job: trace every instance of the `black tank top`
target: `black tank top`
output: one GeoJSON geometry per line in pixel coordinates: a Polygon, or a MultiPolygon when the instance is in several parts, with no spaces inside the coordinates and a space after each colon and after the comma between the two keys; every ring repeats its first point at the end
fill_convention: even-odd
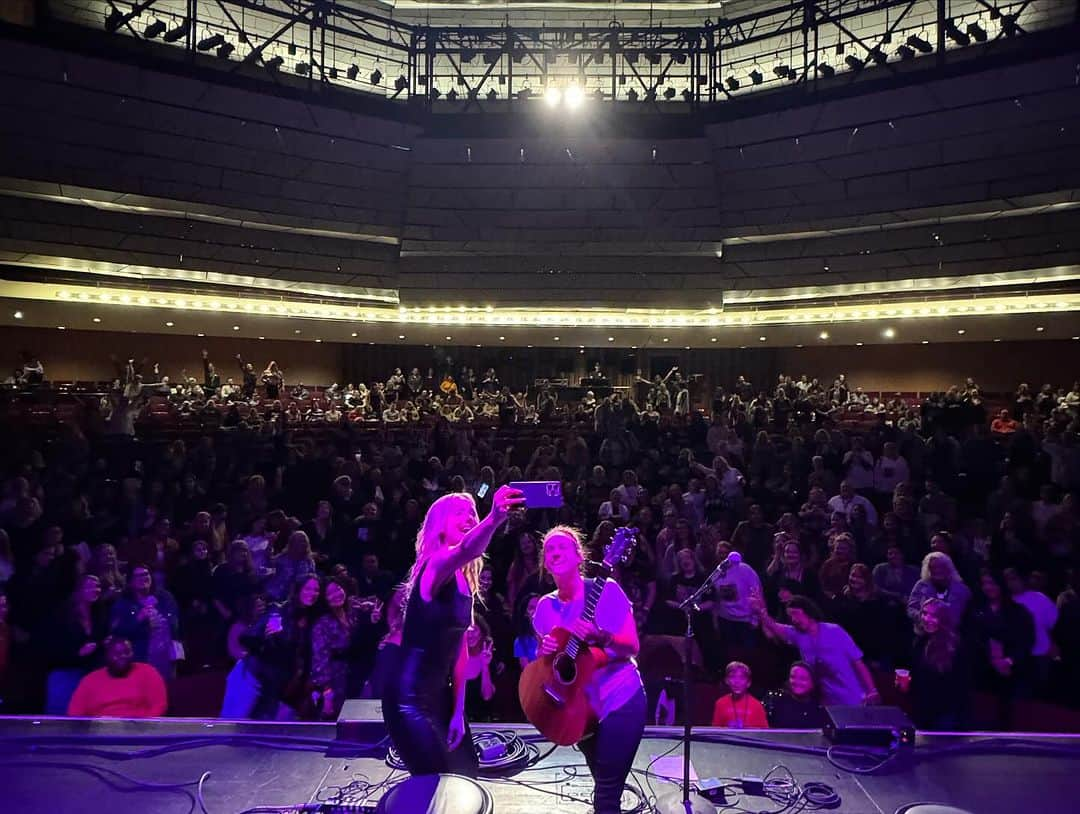
{"type": "Polygon", "coordinates": [[[422,600],[420,585],[424,564],[416,578],[406,605],[401,645],[406,667],[403,671],[401,693],[405,695],[440,690],[448,686],[455,663],[458,657],[465,633],[472,621],[473,598],[459,592],[456,578],[452,577],[437,589],[430,602],[422,600]]]}

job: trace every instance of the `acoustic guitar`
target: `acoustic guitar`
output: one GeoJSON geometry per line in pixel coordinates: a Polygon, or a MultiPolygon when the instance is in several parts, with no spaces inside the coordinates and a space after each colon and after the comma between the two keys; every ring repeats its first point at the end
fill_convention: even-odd
{"type": "MultiPolygon", "coordinates": [[[[600,649],[587,647],[582,640],[560,627],[551,632],[559,641],[559,647],[554,654],[541,657],[526,667],[519,681],[519,698],[527,719],[547,739],[553,743],[565,746],[576,744],[596,725],[595,716],[586,698],[585,691],[594,673],[606,657],[600,649]]],[[[629,554],[635,542],[636,529],[621,528],[616,531],[611,543],[606,547],[597,577],[586,592],[583,619],[593,621],[597,605],[605,583],[613,568],[629,554]]]]}

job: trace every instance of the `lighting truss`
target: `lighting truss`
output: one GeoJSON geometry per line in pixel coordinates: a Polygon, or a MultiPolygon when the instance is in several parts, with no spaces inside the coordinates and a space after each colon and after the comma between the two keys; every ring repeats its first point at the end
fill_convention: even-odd
{"type": "MultiPolygon", "coordinates": [[[[580,87],[589,99],[696,107],[770,89],[799,87],[804,91],[911,70],[913,65],[940,66],[951,49],[990,49],[1035,29],[1074,25],[1076,10],[1060,0],[954,0],[949,4],[928,0],[771,0],[766,7],[690,27],[632,26],[615,21],[605,26],[476,27],[412,25],[354,5],[321,0],[110,0],[103,23],[108,32],[183,48],[225,70],[263,76],[278,84],[300,84],[317,93],[346,88],[443,111],[463,112],[539,103],[548,87],[580,87]]],[[[82,18],[64,18],[70,4],[44,0],[56,6],[47,24],[89,24],[82,18]]]]}

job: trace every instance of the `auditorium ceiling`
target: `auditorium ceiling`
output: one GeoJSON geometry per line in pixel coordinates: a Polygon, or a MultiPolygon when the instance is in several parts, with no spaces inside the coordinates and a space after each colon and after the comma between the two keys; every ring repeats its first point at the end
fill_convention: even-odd
{"type": "Polygon", "coordinates": [[[1075,50],[853,93],[739,108],[725,114],[624,114],[614,106],[472,118],[381,114],[370,108],[52,47],[38,42],[11,39],[0,51],[0,323],[53,327],[215,334],[351,341],[618,347],[686,347],[1070,338],[1080,332],[1080,102],[1075,50]]]}

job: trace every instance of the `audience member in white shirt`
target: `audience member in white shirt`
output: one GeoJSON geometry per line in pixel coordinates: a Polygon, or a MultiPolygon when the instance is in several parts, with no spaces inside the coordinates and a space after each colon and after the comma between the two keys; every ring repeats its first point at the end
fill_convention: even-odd
{"type": "Polygon", "coordinates": [[[608,501],[601,503],[598,512],[598,517],[600,521],[609,520],[618,524],[624,524],[628,522],[630,514],[628,506],[623,503],[618,488],[611,490],[608,501]]]}
{"type": "Polygon", "coordinates": [[[897,484],[909,482],[910,474],[907,462],[899,453],[896,442],[886,442],[883,447],[883,453],[876,463],[874,471],[874,489],[880,495],[891,496],[897,484]]]}
{"type": "Polygon", "coordinates": [[[832,497],[828,502],[828,508],[832,511],[841,511],[845,513],[850,521],[854,506],[861,505],[865,510],[868,525],[876,527],[878,523],[878,515],[871,502],[863,496],[856,494],[855,487],[846,479],[840,484],[840,494],[832,497]]]}
{"type": "Polygon", "coordinates": [[[863,439],[859,435],[852,438],[852,448],[844,455],[842,466],[846,480],[851,486],[853,490],[860,492],[872,490],[874,486],[874,459],[872,454],[865,448],[863,439]]]}
{"type": "Polygon", "coordinates": [[[1036,669],[1037,690],[1042,690],[1049,676],[1050,663],[1054,648],[1051,633],[1058,620],[1058,606],[1045,594],[1030,587],[1030,575],[1016,568],[1007,568],[1004,573],[1006,585],[1014,601],[1023,606],[1030,612],[1034,622],[1035,637],[1032,653],[1036,669]]]}
{"type": "Polygon", "coordinates": [[[614,489],[619,493],[621,502],[627,506],[636,506],[642,489],[639,484],[637,473],[632,469],[627,469],[623,472],[622,479],[622,483],[614,489]]]}

